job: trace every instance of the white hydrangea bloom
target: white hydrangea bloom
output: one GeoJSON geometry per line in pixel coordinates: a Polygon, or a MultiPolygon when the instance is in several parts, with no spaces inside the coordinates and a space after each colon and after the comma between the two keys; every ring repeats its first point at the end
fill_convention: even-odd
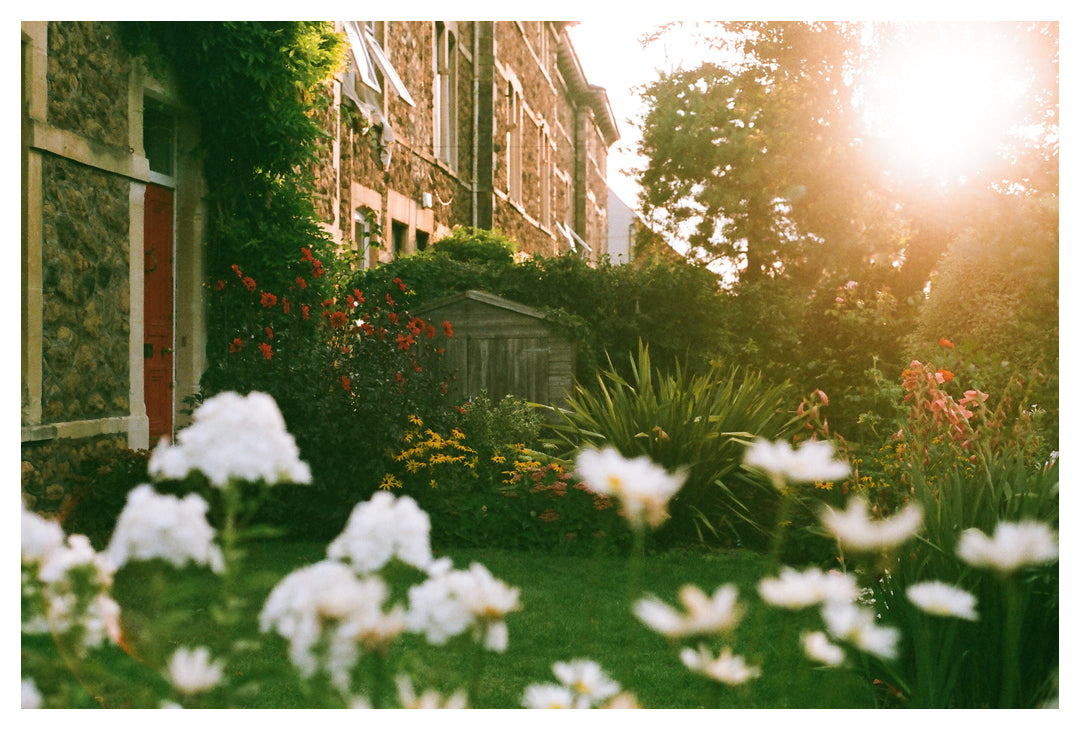
{"type": "Polygon", "coordinates": [[[853,497],[849,502],[847,510],[842,512],[827,506],[821,516],[822,523],[844,549],[855,552],[872,552],[896,547],[915,535],[922,526],[922,508],[916,503],[909,504],[897,514],[885,519],[875,520],[871,518],[869,507],[866,501],[859,497],[853,497]]]}
{"type": "Polygon", "coordinates": [[[687,476],[685,471],[669,473],[645,456],[630,458],[623,457],[615,448],[609,446],[600,450],[589,448],[579,453],[576,462],[576,472],[589,489],[600,494],[609,495],[618,499],[632,528],[638,531],[647,527],[658,528],[668,517],[667,504],[681,488],[687,476]]]}
{"type": "Polygon", "coordinates": [[[594,707],[618,694],[621,688],[617,682],[607,676],[599,664],[591,659],[575,659],[568,662],[557,662],[552,665],[553,672],[562,685],[573,693],[573,706],[578,709],[586,709],[594,707]]]}
{"type": "Polygon", "coordinates": [[[170,683],[183,694],[195,694],[212,689],[220,684],[224,674],[224,660],[212,661],[209,649],[203,645],[194,649],[179,647],[173,654],[168,663],[167,674],[170,683]]]}
{"type": "Polygon", "coordinates": [[[925,612],[933,615],[945,617],[956,617],[974,621],[978,620],[978,614],[975,609],[976,597],[963,589],[938,581],[927,581],[910,585],[906,590],[906,596],[911,602],[925,612]]]}
{"type": "Polygon", "coordinates": [[[65,538],[63,528],[55,521],[47,519],[27,509],[23,503],[21,517],[21,546],[22,560],[23,564],[39,563],[45,559],[50,552],[62,546],[65,538]]]}
{"type": "Polygon", "coordinates": [[[94,551],[87,537],[83,535],[73,535],[68,538],[67,544],[51,551],[40,568],[39,577],[44,585],[45,617],[50,629],[62,635],[77,629],[81,634],[81,649],[94,648],[107,641],[115,642],[119,635],[120,606],[107,594],[113,575],[112,566],[106,558],[94,551]],[[76,581],[72,575],[77,572],[83,577],[76,581]]]}
{"type": "Polygon", "coordinates": [[[900,636],[897,629],[876,624],[875,613],[870,609],[851,604],[837,603],[827,603],[821,608],[828,632],[836,639],[847,642],[861,651],[886,659],[896,658],[900,636]]]}
{"type": "Polygon", "coordinates": [[[702,644],[697,650],[685,648],[680,652],[680,659],[687,668],[694,672],[726,685],[735,686],[760,676],[761,668],[748,665],[743,657],[735,655],[729,647],[724,647],[719,655],[714,657],[709,649],[702,644]]]}
{"type": "Polygon", "coordinates": [[[762,579],[758,584],[758,591],[764,601],[774,606],[791,610],[796,610],[830,601],[851,602],[858,598],[859,588],[853,575],[836,571],[825,572],[815,566],[799,571],[784,565],[779,577],[762,579]]]}
{"type": "Polygon", "coordinates": [[[1023,566],[1052,562],[1058,558],[1058,540],[1052,529],[1044,523],[1028,520],[1017,522],[1001,522],[996,526],[993,536],[989,537],[976,528],[969,528],[962,533],[957,548],[957,555],[965,562],[974,567],[992,569],[1004,575],[1010,574],[1023,566]]]}
{"type": "Polygon", "coordinates": [[[795,449],[785,441],[770,442],[763,439],[758,439],[746,449],[743,461],[745,466],[764,472],[776,483],[790,482],[794,483],[820,481],[829,481],[847,476],[850,471],[848,464],[834,459],[834,449],[831,443],[826,441],[808,440],[795,449]]]}
{"type": "Polygon", "coordinates": [[[310,677],[320,670],[326,672],[342,691],[348,691],[349,674],[358,656],[358,648],[362,644],[367,648],[378,648],[392,641],[406,626],[403,608],[395,607],[385,614],[382,607],[389,593],[386,585],[377,575],[360,579],[346,564],[328,559],[291,572],[272,590],[259,616],[260,627],[263,632],[275,631],[289,642],[290,659],[304,677],[310,677]],[[314,648],[321,642],[329,648],[326,656],[317,656],[314,648]]]}
{"type": "Polygon", "coordinates": [[[476,630],[485,647],[492,651],[503,652],[508,644],[508,632],[503,619],[507,614],[520,608],[519,598],[520,590],[509,586],[497,579],[481,564],[473,562],[468,570],[452,570],[448,562],[441,561],[434,565],[428,579],[409,589],[408,625],[411,631],[423,634],[430,643],[440,646],[471,627],[476,630]]]}
{"type": "Polygon", "coordinates": [[[149,465],[149,473],[156,478],[180,479],[192,471],[202,472],[216,487],[223,487],[232,479],[250,482],[265,481],[268,485],[280,482],[307,484],[311,481],[310,467],[301,460],[294,438],[287,432],[284,420],[273,398],[266,393],[252,392],[245,397],[233,392],[225,392],[208,399],[195,410],[192,424],[178,433],[176,445],[171,445],[163,440],[154,450],[149,465]]]}
{"type": "Polygon", "coordinates": [[[684,615],[657,598],[644,598],[634,603],[633,612],[642,622],[659,633],[672,638],[724,632],[733,628],[742,617],[742,610],[737,601],[737,587],[731,584],[726,584],[718,588],[711,597],[695,585],[687,584],[680,589],[679,598],[686,611],[684,615]]]}
{"type": "Polygon", "coordinates": [[[120,515],[106,552],[116,569],[131,561],[143,561],[160,558],[179,568],[190,562],[210,567],[214,572],[221,573],[225,565],[221,551],[214,542],[214,531],[205,518],[209,506],[202,497],[196,494],[188,494],[182,499],[175,496],[158,494],[150,485],[142,484],[130,492],[124,509],[120,515]]]}
{"type": "Polygon", "coordinates": [[[370,573],[380,569],[395,557],[403,562],[425,570],[432,562],[430,542],[430,519],[410,496],[396,497],[387,492],[378,492],[368,501],[357,505],[353,510],[343,531],[329,546],[327,556],[332,559],[346,561],[359,573],[370,573]]]}

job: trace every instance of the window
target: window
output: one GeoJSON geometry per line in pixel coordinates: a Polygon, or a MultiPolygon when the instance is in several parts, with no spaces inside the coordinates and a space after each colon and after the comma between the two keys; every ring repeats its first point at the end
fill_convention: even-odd
{"type": "Polygon", "coordinates": [[[408,225],[402,222],[396,220],[392,220],[391,225],[391,257],[395,259],[406,253],[406,246],[408,235],[408,225]]]}
{"type": "Polygon", "coordinates": [[[540,222],[543,227],[550,228],[552,224],[552,152],[550,139],[546,123],[541,125],[538,135],[539,165],[540,222]]]}
{"type": "Polygon", "coordinates": [[[416,238],[416,251],[419,252],[427,249],[430,237],[430,233],[418,229],[415,234],[416,238]]]}
{"type": "Polygon", "coordinates": [[[172,178],[175,173],[176,127],[174,119],[160,103],[147,96],[144,100],[143,121],[143,143],[144,151],[149,163],[150,172],[172,178]]]}
{"type": "Polygon", "coordinates": [[[366,22],[362,25],[357,21],[344,21],[349,47],[349,70],[343,80],[343,92],[360,107],[371,106],[371,100],[365,89],[381,95],[384,91],[384,85],[388,87],[403,101],[411,106],[416,105],[404,84],[394,69],[375,36],[374,23],[366,22]],[[369,98],[360,99],[360,93],[369,98]]]}
{"type": "Polygon", "coordinates": [[[458,80],[457,37],[453,27],[441,22],[436,22],[436,42],[434,100],[434,154],[437,159],[445,163],[453,170],[457,170],[458,130],[457,107],[458,80]]]}
{"type": "Polygon", "coordinates": [[[369,265],[370,250],[373,246],[377,246],[378,242],[371,239],[375,233],[376,214],[371,208],[361,207],[354,211],[354,239],[359,256],[361,268],[366,269],[369,265]]]}
{"type": "Polygon", "coordinates": [[[507,163],[508,176],[507,193],[511,200],[521,203],[522,197],[523,178],[522,157],[523,129],[523,103],[520,89],[511,81],[508,85],[507,95],[508,102],[507,163]]]}

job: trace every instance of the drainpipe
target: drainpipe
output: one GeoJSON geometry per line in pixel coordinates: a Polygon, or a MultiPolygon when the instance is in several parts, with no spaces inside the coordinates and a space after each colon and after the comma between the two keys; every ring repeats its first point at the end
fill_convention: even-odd
{"type": "Polygon", "coordinates": [[[494,87],[494,56],[495,52],[494,21],[481,21],[476,23],[474,33],[474,92],[475,96],[474,113],[475,128],[474,133],[474,205],[473,218],[475,227],[489,230],[493,227],[494,209],[494,117],[495,110],[494,87]]]}

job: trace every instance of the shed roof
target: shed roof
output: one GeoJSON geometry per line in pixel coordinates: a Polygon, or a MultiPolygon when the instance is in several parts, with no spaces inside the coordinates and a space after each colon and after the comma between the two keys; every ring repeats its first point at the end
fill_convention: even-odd
{"type": "Polygon", "coordinates": [[[485,291],[475,290],[467,290],[467,291],[425,304],[415,309],[413,313],[418,315],[440,309],[459,302],[469,300],[490,306],[508,310],[540,320],[547,320],[546,315],[542,312],[526,305],[503,298],[485,291]]]}

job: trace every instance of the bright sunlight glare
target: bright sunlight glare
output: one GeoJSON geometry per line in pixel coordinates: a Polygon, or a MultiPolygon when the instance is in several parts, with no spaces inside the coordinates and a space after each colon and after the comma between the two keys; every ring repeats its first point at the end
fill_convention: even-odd
{"type": "Polygon", "coordinates": [[[1019,50],[1004,44],[1001,36],[994,34],[993,24],[954,26],[943,24],[924,27],[894,49],[884,48],[879,63],[865,80],[864,117],[868,131],[868,141],[889,170],[900,178],[942,187],[968,179],[989,163],[1007,136],[1016,133],[1021,119],[1016,116],[1020,100],[1029,89],[1024,74],[1027,67],[1019,50]]]}

